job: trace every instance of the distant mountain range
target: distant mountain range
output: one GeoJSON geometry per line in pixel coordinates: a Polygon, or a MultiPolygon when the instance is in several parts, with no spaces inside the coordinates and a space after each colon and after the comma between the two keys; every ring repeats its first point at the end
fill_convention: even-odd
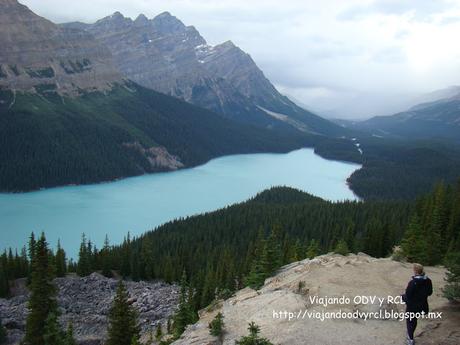
{"type": "Polygon", "coordinates": [[[460,87],[450,87],[450,88],[430,93],[419,99],[427,101],[411,107],[407,110],[393,115],[385,116],[377,116],[361,122],[342,120],[335,121],[342,126],[370,133],[374,136],[392,138],[419,139],[445,139],[454,140],[460,142],[460,87]]]}

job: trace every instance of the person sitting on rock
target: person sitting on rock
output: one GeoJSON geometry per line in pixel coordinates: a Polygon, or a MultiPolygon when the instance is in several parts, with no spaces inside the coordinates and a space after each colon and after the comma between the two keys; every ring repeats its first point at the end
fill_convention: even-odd
{"type": "MultiPolygon", "coordinates": [[[[423,315],[429,313],[428,296],[432,295],[433,290],[431,280],[424,274],[424,267],[420,264],[415,263],[413,266],[414,275],[408,284],[405,292],[402,296],[403,300],[406,304],[406,313],[418,313],[423,315]]],[[[417,326],[417,317],[413,316],[406,316],[407,336],[407,345],[414,345],[414,333],[417,326]]]]}

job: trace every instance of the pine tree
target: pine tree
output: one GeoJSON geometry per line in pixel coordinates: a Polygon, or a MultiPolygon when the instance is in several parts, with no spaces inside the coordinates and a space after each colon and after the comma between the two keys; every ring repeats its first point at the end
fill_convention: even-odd
{"type": "Polygon", "coordinates": [[[131,340],[131,341],[130,345],[141,345],[140,340],[139,342],[139,337],[137,336],[133,336],[131,340]]]}
{"type": "Polygon", "coordinates": [[[1,314],[0,317],[0,345],[4,344],[6,341],[6,335],[7,337],[6,331],[2,323],[1,314]]]}
{"type": "Polygon", "coordinates": [[[55,297],[55,288],[52,281],[54,274],[50,261],[49,251],[44,232],[34,246],[30,290],[30,296],[28,304],[29,311],[26,322],[26,331],[24,341],[25,345],[45,345],[45,341],[44,337],[45,331],[45,324],[50,314],[57,312],[57,305],[55,297]]]}
{"type": "Polygon", "coordinates": [[[262,259],[264,266],[264,272],[267,277],[272,275],[278,268],[282,266],[283,260],[283,255],[281,245],[282,240],[281,235],[281,227],[278,225],[274,225],[268,238],[265,244],[264,253],[263,251],[262,259]]]}
{"type": "Polygon", "coordinates": [[[143,268],[141,273],[140,274],[140,278],[146,280],[150,280],[154,278],[154,271],[153,250],[151,240],[148,236],[147,238],[146,237],[142,242],[142,246],[140,260],[141,267],[143,268]]]}
{"type": "Polygon", "coordinates": [[[82,277],[87,276],[91,273],[91,252],[88,251],[89,247],[90,249],[91,243],[90,242],[86,240],[86,236],[83,232],[79,252],[79,257],[77,265],[77,274],[82,277]]]}
{"type": "Polygon", "coordinates": [[[191,324],[195,322],[197,317],[196,313],[195,313],[191,304],[191,297],[189,293],[188,294],[186,275],[185,270],[182,275],[181,282],[181,290],[178,309],[175,314],[173,320],[173,334],[175,338],[178,338],[184,331],[187,325],[191,324]]]}
{"type": "Polygon", "coordinates": [[[67,270],[66,259],[66,255],[64,249],[61,247],[60,240],[58,240],[57,248],[55,257],[56,275],[58,277],[64,277],[66,274],[67,270]]]}
{"type": "Polygon", "coordinates": [[[423,233],[422,227],[420,223],[419,218],[415,212],[410,221],[407,229],[405,233],[404,237],[401,242],[401,246],[403,253],[407,258],[411,262],[419,262],[425,264],[427,260],[426,257],[426,252],[428,245],[426,238],[423,233]]]}
{"type": "Polygon", "coordinates": [[[263,230],[259,228],[259,231],[256,242],[255,247],[254,254],[252,258],[252,262],[250,270],[248,274],[244,280],[245,285],[250,287],[254,289],[259,289],[263,285],[265,280],[267,276],[265,269],[266,269],[266,265],[264,261],[264,253],[266,246],[266,240],[264,239],[263,230]]]}
{"type": "Polygon", "coordinates": [[[203,288],[201,292],[201,299],[199,302],[202,307],[206,306],[212,301],[215,299],[216,282],[216,278],[212,266],[209,265],[207,268],[206,275],[203,285],[203,288]]]}
{"type": "Polygon", "coordinates": [[[105,236],[105,237],[103,249],[101,251],[101,258],[102,264],[101,262],[102,268],[102,274],[106,277],[112,277],[113,275],[111,268],[110,255],[110,245],[108,235],[105,236]]]}
{"type": "Polygon", "coordinates": [[[446,274],[446,279],[447,283],[443,290],[444,296],[450,300],[456,301],[460,301],[460,252],[453,252],[448,254],[445,261],[445,265],[448,270],[446,274]]]}
{"type": "Polygon", "coordinates": [[[302,260],[304,257],[303,253],[302,252],[302,247],[301,243],[299,239],[297,239],[294,244],[294,245],[291,246],[290,254],[288,260],[288,262],[294,262],[302,260]]]}
{"type": "Polygon", "coordinates": [[[29,255],[29,259],[31,263],[31,265],[34,260],[35,252],[36,241],[35,238],[35,234],[32,232],[29,239],[29,244],[28,249],[29,255]]]}
{"type": "Polygon", "coordinates": [[[116,295],[113,302],[109,315],[109,324],[107,345],[131,345],[134,338],[138,340],[139,338],[139,330],[137,322],[137,314],[133,307],[128,303],[128,293],[122,281],[120,281],[117,287],[116,295]]]}
{"type": "Polygon", "coordinates": [[[312,259],[317,256],[318,256],[320,252],[319,243],[314,239],[312,239],[307,249],[307,253],[306,254],[307,258],[312,259]]]}
{"type": "Polygon", "coordinates": [[[338,254],[345,255],[349,254],[349,252],[350,252],[347,244],[345,240],[341,239],[342,240],[339,240],[334,250],[334,252],[338,254]]]}
{"type": "Polygon", "coordinates": [[[242,337],[239,341],[235,341],[235,345],[273,345],[272,343],[265,338],[260,338],[259,335],[260,331],[260,327],[258,326],[253,322],[251,322],[248,328],[249,332],[249,336],[242,337]]]}
{"type": "Polygon", "coordinates": [[[172,318],[170,317],[168,317],[167,322],[167,334],[171,334],[172,332],[172,318]]]}
{"type": "Polygon", "coordinates": [[[209,324],[208,326],[210,330],[210,334],[217,337],[221,337],[223,333],[224,324],[223,317],[222,313],[219,312],[215,317],[209,324]]]}
{"type": "Polygon", "coordinates": [[[5,266],[3,261],[7,261],[3,259],[1,263],[0,261],[0,298],[6,298],[10,295],[9,278],[7,274],[6,269],[3,267],[5,266]]]}
{"type": "Polygon", "coordinates": [[[70,322],[65,333],[64,340],[64,345],[76,345],[76,342],[74,337],[73,324],[70,322]]]}
{"type": "Polygon", "coordinates": [[[65,334],[62,331],[59,324],[56,312],[51,312],[48,316],[45,322],[44,333],[43,337],[45,345],[64,345],[65,334]]]}
{"type": "Polygon", "coordinates": [[[155,338],[158,342],[159,341],[162,339],[163,335],[162,327],[161,323],[159,323],[156,329],[155,338]]]}

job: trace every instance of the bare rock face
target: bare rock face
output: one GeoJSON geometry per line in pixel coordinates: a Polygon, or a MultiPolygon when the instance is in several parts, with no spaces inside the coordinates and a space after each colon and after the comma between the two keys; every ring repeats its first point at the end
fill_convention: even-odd
{"type": "Polygon", "coordinates": [[[104,90],[110,88],[111,84],[122,81],[121,76],[112,63],[110,51],[94,39],[90,34],[83,31],[70,28],[63,28],[35,14],[25,6],[20,4],[15,0],[0,0],[0,47],[0,87],[23,91],[36,91],[35,88],[51,88],[62,94],[74,95],[82,91],[104,90]]]}
{"type": "MultiPolygon", "coordinates": [[[[405,310],[405,305],[388,299],[388,295],[396,297],[403,293],[412,273],[412,265],[385,259],[376,259],[364,254],[343,256],[335,254],[327,254],[313,259],[293,263],[280,269],[277,275],[266,280],[264,285],[258,292],[248,288],[239,291],[232,297],[219,303],[212,309],[201,311],[199,322],[188,327],[183,335],[174,345],[233,344],[244,335],[248,334],[247,328],[249,322],[253,321],[260,326],[262,336],[268,338],[273,344],[284,345],[323,344],[346,345],[369,344],[377,345],[404,344],[406,335],[405,322],[391,318],[371,319],[365,320],[362,313],[401,312],[405,310]],[[225,326],[222,342],[209,334],[208,324],[219,311],[223,314],[225,326]],[[349,313],[361,312],[361,317],[321,320],[310,315],[321,315],[340,312],[349,313]],[[377,300],[367,300],[363,297],[373,297],[377,300]],[[377,298],[383,298],[382,304],[377,298]]],[[[460,344],[460,331],[457,326],[460,319],[460,308],[449,303],[442,295],[442,289],[444,285],[445,269],[441,267],[426,267],[426,273],[433,280],[434,292],[429,299],[431,311],[443,313],[441,319],[420,319],[415,339],[417,344],[423,345],[434,344],[460,344]]]]}
{"type": "MultiPolygon", "coordinates": [[[[75,336],[79,344],[103,344],[107,333],[108,315],[115,294],[117,283],[116,279],[108,279],[94,272],[90,276],[81,278],[73,276],[54,279],[58,292],[58,303],[61,314],[60,322],[64,328],[69,322],[73,323],[75,336]]],[[[150,332],[154,333],[158,324],[165,325],[168,318],[173,314],[179,300],[179,290],[177,286],[159,282],[154,283],[148,282],[125,282],[133,305],[139,313],[139,320],[142,338],[148,339],[150,332]]],[[[7,344],[19,344],[24,335],[26,318],[28,310],[27,305],[28,295],[25,291],[10,299],[0,299],[0,314],[7,331],[8,337],[7,344]]]]}
{"type": "Polygon", "coordinates": [[[116,65],[125,76],[141,85],[211,110],[230,118],[268,127],[280,125],[298,129],[305,132],[333,134],[339,129],[327,121],[299,107],[278,92],[257,66],[251,57],[230,41],[214,46],[209,45],[194,26],[187,26],[167,11],[150,20],[143,15],[139,15],[135,20],[124,17],[121,13],[117,12],[92,24],[76,23],[63,24],[63,27],[84,30],[92,34],[111,50],[116,65]],[[301,122],[302,126],[294,126],[292,121],[284,121],[284,118],[275,118],[263,109],[283,114],[288,120],[293,119],[301,122]]]}

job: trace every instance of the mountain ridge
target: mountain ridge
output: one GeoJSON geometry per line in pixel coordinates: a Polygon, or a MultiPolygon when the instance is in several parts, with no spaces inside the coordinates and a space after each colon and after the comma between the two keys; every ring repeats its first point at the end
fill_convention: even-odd
{"type": "Polygon", "coordinates": [[[306,133],[339,136],[345,133],[344,129],[300,107],[278,92],[257,66],[251,57],[230,41],[213,46],[209,45],[194,26],[187,26],[168,12],[164,12],[151,19],[141,14],[134,20],[124,17],[119,11],[111,15],[101,19],[92,24],[74,23],[61,24],[65,27],[78,28],[91,33],[111,50],[118,68],[123,72],[125,76],[146,87],[184,100],[236,120],[268,127],[290,126],[306,133]],[[273,112],[280,113],[293,121],[286,121],[282,118],[275,118],[261,107],[273,112]],[[292,125],[297,122],[303,126],[292,125]]]}

